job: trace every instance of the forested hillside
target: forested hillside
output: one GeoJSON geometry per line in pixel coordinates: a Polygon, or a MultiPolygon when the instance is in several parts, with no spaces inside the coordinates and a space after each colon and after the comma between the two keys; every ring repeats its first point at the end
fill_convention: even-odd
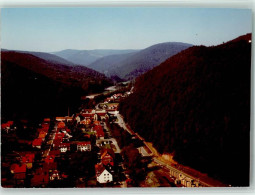
{"type": "Polygon", "coordinates": [[[111,81],[102,74],[82,66],[76,66],[63,64],[45,60],[30,54],[10,51],[3,51],[1,54],[1,98],[2,106],[1,111],[2,119],[6,119],[10,120],[14,118],[35,118],[60,115],[68,115],[68,106],[70,111],[76,108],[80,103],[80,97],[91,92],[97,92],[102,91],[105,87],[110,85],[111,81]]]}
{"type": "Polygon", "coordinates": [[[108,56],[100,59],[89,65],[88,67],[99,71],[106,74],[108,76],[117,76],[122,79],[130,80],[150,70],[164,61],[168,58],[187,48],[193,46],[190,44],[178,42],[168,42],[156,44],[142,50],[126,54],[112,56],[108,56]]]}
{"type": "Polygon", "coordinates": [[[250,90],[251,56],[251,33],[234,40],[218,46],[211,47],[199,46],[195,46],[181,52],[165,61],[165,62],[139,77],[136,81],[134,93],[131,95],[120,104],[120,111],[128,122],[132,128],[154,144],[160,153],[174,153],[174,159],[181,163],[192,167],[206,173],[215,178],[235,186],[249,186],[250,112],[250,90]]]}

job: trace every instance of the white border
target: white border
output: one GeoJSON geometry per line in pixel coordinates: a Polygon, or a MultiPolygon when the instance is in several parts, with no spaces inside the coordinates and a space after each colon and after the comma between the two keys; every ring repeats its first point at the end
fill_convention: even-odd
{"type": "Polygon", "coordinates": [[[154,0],[116,0],[112,1],[104,0],[65,0],[0,0],[0,8],[15,7],[119,7],[123,6],[128,7],[159,7],[166,6],[170,7],[211,8],[248,8],[253,10],[253,22],[252,47],[252,61],[251,74],[252,72],[251,81],[251,156],[251,172],[250,187],[246,188],[242,187],[238,188],[237,187],[229,188],[130,188],[126,189],[120,188],[97,188],[93,189],[89,188],[81,189],[73,188],[75,189],[58,189],[60,188],[52,189],[8,189],[0,188],[0,194],[39,194],[52,194],[56,195],[63,194],[70,194],[74,195],[79,194],[147,194],[208,194],[206,193],[215,194],[224,194],[228,193],[243,194],[255,194],[255,177],[254,163],[255,165],[254,156],[254,142],[255,138],[254,133],[254,97],[254,88],[255,84],[254,73],[254,55],[255,27],[254,22],[255,0],[183,0],[162,0],[158,1],[154,0]]]}

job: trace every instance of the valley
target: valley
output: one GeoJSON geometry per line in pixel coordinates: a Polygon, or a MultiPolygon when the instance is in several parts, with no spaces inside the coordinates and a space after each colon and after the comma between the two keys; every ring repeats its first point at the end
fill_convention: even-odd
{"type": "Polygon", "coordinates": [[[51,53],[5,50],[1,51],[1,102],[2,170],[2,187],[9,187],[142,187],[212,187],[249,186],[250,106],[251,37],[251,33],[222,44],[210,47],[174,42],[157,44],[142,50],[98,50],[88,51],[64,50],[57,55],[51,53]],[[79,62],[78,53],[90,62],[86,65],[79,62]],[[236,166],[243,167],[237,171],[236,166]],[[92,59],[88,55],[98,57],[92,59]]]}

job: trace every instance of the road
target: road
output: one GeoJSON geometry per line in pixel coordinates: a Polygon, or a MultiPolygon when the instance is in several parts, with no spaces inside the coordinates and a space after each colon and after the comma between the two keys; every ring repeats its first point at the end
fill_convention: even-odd
{"type": "Polygon", "coordinates": [[[134,133],[129,130],[131,129],[129,129],[124,121],[122,116],[120,116],[122,115],[118,113],[117,116],[119,126],[125,130],[128,131],[129,134],[134,135],[134,133]]]}
{"type": "MultiPolygon", "coordinates": [[[[200,183],[200,185],[207,187],[216,187],[210,183],[215,183],[217,187],[218,186],[226,186],[217,181],[211,180],[213,179],[206,177],[208,176],[201,177],[197,177],[186,172],[189,170],[185,170],[182,166],[178,166],[181,168],[175,167],[174,167],[160,160],[153,150],[147,143],[139,134],[134,132],[129,128],[127,126],[121,114],[117,114],[118,122],[119,126],[123,128],[123,129],[127,131],[132,135],[136,135],[144,144],[151,152],[150,156],[151,155],[154,156],[153,159],[153,161],[166,169],[169,174],[170,170],[174,171],[177,175],[181,174],[185,177],[198,182],[200,183]],[[209,180],[213,182],[205,182],[209,180]]],[[[143,154],[147,155],[149,153],[147,152],[143,154]]],[[[191,172],[190,170],[189,172],[191,172]]]]}
{"type": "Polygon", "coordinates": [[[52,133],[50,134],[53,134],[49,136],[50,140],[47,141],[47,146],[48,144],[49,148],[43,152],[42,157],[45,158],[48,156],[50,151],[53,144],[53,140],[54,141],[57,130],[57,123],[56,123],[53,130],[52,129],[52,133]]]}

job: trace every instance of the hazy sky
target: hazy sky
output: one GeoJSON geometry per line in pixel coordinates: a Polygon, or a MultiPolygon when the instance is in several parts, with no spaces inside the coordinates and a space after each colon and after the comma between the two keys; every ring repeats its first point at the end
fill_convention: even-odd
{"type": "Polygon", "coordinates": [[[221,9],[169,8],[138,8],[7,8],[1,9],[1,48],[32,51],[40,51],[49,52],[67,49],[141,49],[157,43],[174,41],[183,42],[199,45],[216,45],[252,31],[252,20],[251,10],[243,9],[221,9]]]}

